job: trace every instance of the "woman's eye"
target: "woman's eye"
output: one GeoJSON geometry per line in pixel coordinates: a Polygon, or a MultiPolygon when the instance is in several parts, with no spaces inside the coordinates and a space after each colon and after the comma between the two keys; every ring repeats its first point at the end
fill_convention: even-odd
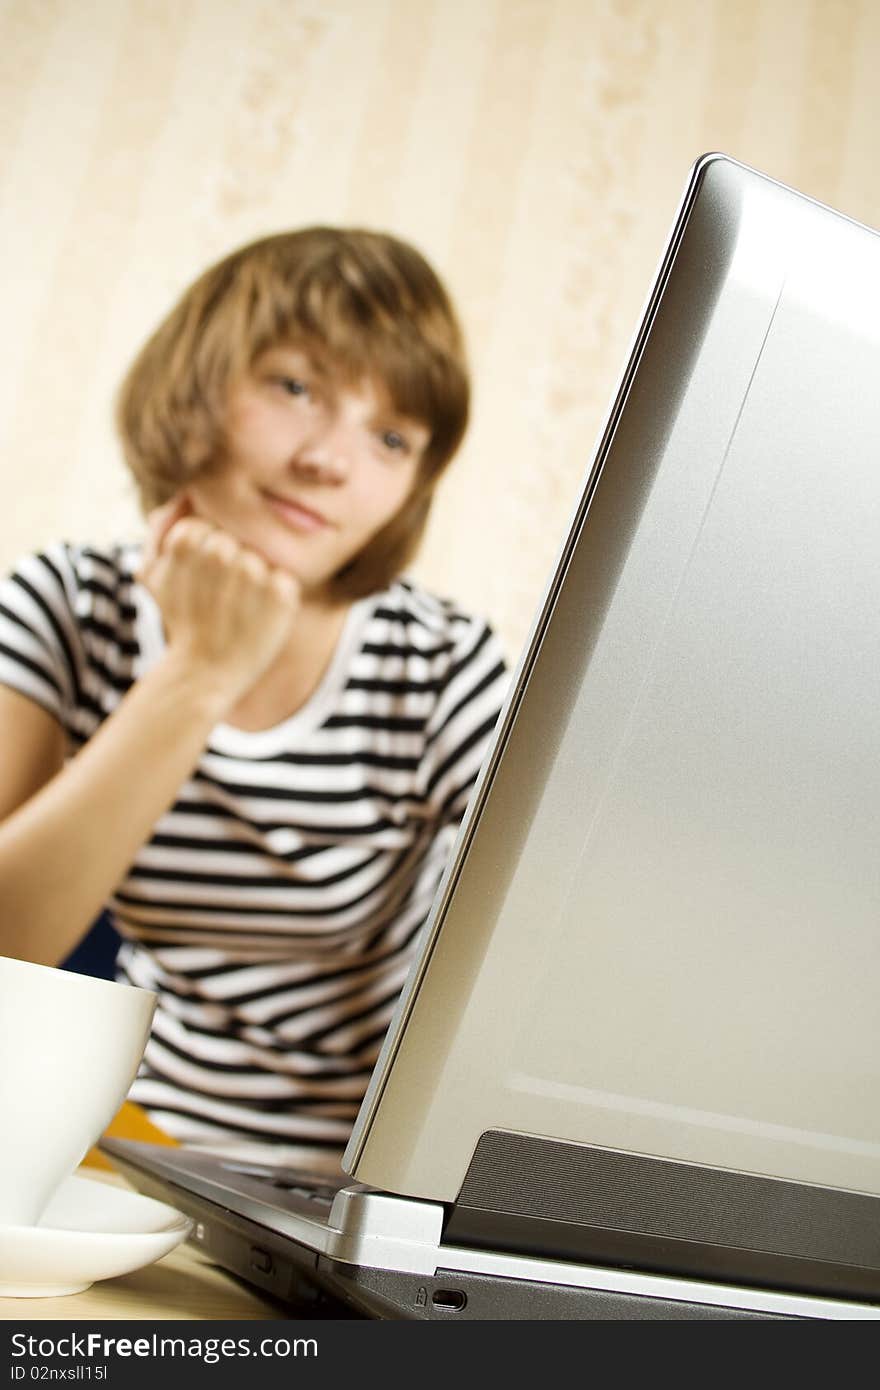
{"type": "Polygon", "coordinates": [[[307,384],[300,379],[291,377],[279,377],[278,383],[286,393],[292,396],[304,396],[309,394],[309,389],[307,384]]]}
{"type": "Polygon", "coordinates": [[[392,451],[407,452],[409,447],[407,441],[398,431],[392,430],[386,430],[382,436],[382,441],[386,448],[392,451]]]}

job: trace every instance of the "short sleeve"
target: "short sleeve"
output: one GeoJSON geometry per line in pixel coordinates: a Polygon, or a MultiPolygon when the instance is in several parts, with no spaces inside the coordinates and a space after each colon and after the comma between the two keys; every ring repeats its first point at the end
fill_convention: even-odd
{"type": "Polygon", "coordinates": [[[504,651],[495,632],[485,620],[470,617],[456,637],[449,665],[434,708],[428,720],[420,777],[422,793],[430,816],[440,825],[460,823],[492,739],[508,687],[509,675],[504,651]]]}
{"type": "Polygon", "coordinates": [[[24,557],[0,583],[0,682],[35,701],[66,726],[72,709],[78,702],[79,686],[80,642],[74,615],[75,576],[68,548],[60,545],[40,554],[24,557]]]}

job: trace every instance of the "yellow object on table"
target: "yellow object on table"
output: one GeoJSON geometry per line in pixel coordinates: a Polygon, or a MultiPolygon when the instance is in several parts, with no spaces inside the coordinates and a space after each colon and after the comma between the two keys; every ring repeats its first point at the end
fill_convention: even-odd
{"type": "MultiPolygon", "coordinates": [[[[126,1101],[105,1131],[103,1137],[136,1140],[169,1146],[179,1146],[177,1141],[153,1124],[141,1107],[130,1101],[126,1101]]],[[[111,1162],[96,1148],[92,1148],[83,1159],[84,1166],[114,1171],[111,1162]]]]}

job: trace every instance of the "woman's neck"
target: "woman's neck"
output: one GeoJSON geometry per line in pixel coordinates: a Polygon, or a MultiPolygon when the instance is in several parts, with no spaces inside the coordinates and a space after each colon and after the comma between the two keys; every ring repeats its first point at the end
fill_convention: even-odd
{"type": "Polygon", "coordinates": [[[247,731],[255,731],[273,727],[291,716],[304,706],[318,688],[335,654],[352,602],[328,603],[304,600],[299,608],[289,640],[275,661],[227,715],[225,723],[247,731]]]}

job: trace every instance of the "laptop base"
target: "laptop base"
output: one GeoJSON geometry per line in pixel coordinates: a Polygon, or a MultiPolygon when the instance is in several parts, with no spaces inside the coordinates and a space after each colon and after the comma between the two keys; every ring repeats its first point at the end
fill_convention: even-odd
{"type": "Polygon", "coordinates": [[[597,1320],[880,1319],[880,1306],[837,1298],[652,1273],[647,1271],[445,1244],[442,1206],[381,1193],[353,1183],[339,1189],[333,1201],[311,1206],[304,1194],[293,1195],[207,1156],[129,1141],[103,1140],[100,1147],[135,1188],[179,1208],[195,1221],[190,1243],[211,1260],[279,1302],[287,1317],[317,1318],[363,1317],[390,1320],[597,1320]]]}
{"type": "Polygon", "coordinates": [[[653,1297],[467,1273],[460,1270],[438,1268],[435,1278],[427,1283],[418,1276],[373,1269],[333,1265],[323,1257],[318,1260],[317,1274],[327,1288],[370,1317],[389,1319],[454,1320],[575,1320],[598,1321],[621,1320],[680,1320],[777,1319],[788,1316],[653,1297]]]}

